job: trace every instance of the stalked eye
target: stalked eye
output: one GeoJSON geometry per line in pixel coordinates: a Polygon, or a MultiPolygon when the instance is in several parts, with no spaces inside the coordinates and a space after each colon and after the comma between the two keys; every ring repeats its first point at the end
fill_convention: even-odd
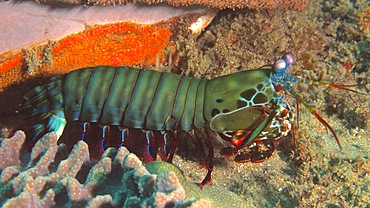
{"type": "Polygon", "coordinates": [[[287,66],[286,61],[283,59],[279,59],[277,60],[276,60],[274,64],[274,68],[276,72],[281,72],[285,71],[285,70],[287,66]]]}
{"type": "Polygon", "coordinates": [[[284,60],[286,61],[287,67],[291,65],[293,62],[294,64],[294,58],[292,54],[288,53],[289,54],[284,54],[283,57],[284,60]]]}

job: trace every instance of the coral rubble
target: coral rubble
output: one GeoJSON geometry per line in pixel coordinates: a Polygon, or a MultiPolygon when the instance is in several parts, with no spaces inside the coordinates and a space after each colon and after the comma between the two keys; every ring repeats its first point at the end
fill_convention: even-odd
{"type": "MultiPolygon", "coordinates": [[[[211,202],[204,199],[186,198],[186,193],[176,173],[169,171],[161,171],[151,174],[138,158],[124,147],[117,149],[109,148],[97,163],[90,162],[89,157],[88,145],[84,141],[79,141],[67,157],[64,144],[57,145],[56,133],[48,133],[38,141],[30,154],[25,151],[22,145],[25,140],[25,134],[18,130],[12,138],[1,140],[0,154],[2,161],[0,168],[0,206],[5,207],[74,207],[78,206],[95,207],[200,207],[211,207],[211,202]]],[[[165,162],[160,162],[151,166],[160,166],[165,162]]]]}

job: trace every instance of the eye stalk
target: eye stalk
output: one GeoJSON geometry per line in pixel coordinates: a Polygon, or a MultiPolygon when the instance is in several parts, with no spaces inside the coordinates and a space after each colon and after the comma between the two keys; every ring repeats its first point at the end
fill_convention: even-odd
{"type": "Polygon", "coordinates": [[[280,74],[285,72],[286,68],[290,66],[293,62],[294,64],[294,58],[292,54],[288,53],[289,54],[284,54],[282,58],[275,61],[274,66],[273,65],[275,72],[280,74]]]}
{"type": "Polygon", "coordinates": [[[281,73],[285,71],[287,66],[287,64],[285,60],[283,59],[277,59],[274,64],[274,69],[276,73],[281,73]]]}
{"type": "Polygon", "coordinates": [[[286,61],[287,65],[287,67],[294,63],[294,58],[292,54],[288,53],[289,54],[284,54],[282,58],[286,61]]]}

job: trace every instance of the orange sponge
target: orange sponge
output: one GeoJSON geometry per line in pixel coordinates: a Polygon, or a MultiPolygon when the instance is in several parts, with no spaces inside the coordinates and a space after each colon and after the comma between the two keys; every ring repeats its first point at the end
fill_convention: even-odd
{"type": "Polygon", "coordinates": [[[167,46],[174,47],[170,41],[171,31],[160,24],[148,25],[143,25],[125,22],[100,25],[96,25],[76,34],[72,34],[66,37],[56,41],[50,41],[46,45],[35,46],[17,51],[8,52],[0,55],[0,77],[2,80],[0,83],[0,91],[11,84],[19,82],[27,78],[26,74],[29,73],[36,75],[40,74],[45,75],[49,74],[54,75],[67,73],[72,70],[87,67],[92,67],[104,65],[117,66],[125,65],[147,67],[156,64],[156,61],[164,62],[166,60],[164,51],[167,46]],[[27,73],[23,70],[29,70],[27,73]]]}
{"type": "Polygon", "coordinates": [[[91,67],[102,65],[110,65],[114,66],[127,65],[132,65],[137,64],[143,66],[149,66],[155,64],[157,56],[164,58],[163,48],[168,44],[171,33],[170,30],[158,27],[156,28],[149,25],[139,25],[131,23],[116,23],[94,27],[78,34],[69,36],[61,40],[53,47],[51,52],[53,69],[58,70],[91,67]]]}

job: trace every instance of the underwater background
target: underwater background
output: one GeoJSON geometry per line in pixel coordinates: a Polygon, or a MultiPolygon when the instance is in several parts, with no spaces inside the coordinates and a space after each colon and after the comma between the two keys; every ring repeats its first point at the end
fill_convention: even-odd
{"type": "MultiPolygon", "coordinates": [[[[329,89],[318,86],[307,86],[299,85],[299,93],[313,105],[319,114],[323,116],[336,132],[344,149],[340,152],[332,134],[301,105],[296,134],[302,163],[295,167],[292,157],[293,148],[290,140],[286,139],[278,145],[276,154],[261,164],[239,164],[230,162],[216,154],[215,169],[213,173],[213,186],[225,186],[246,200],[245,207],[370,207],[369,158],[370,141],[369,130],[370,119],[369,84],[358,88],[363,95],[336,89],[329,89]]],[[[312,1],[307,9],[301,12],[291,11],[253,11],[245,10],[233,12],[223,11],[217,15],[211,24],[197,40],[196,47],[186,66],[196,74],[226,74],[239,70],[258,67],[267,63],[271,63],[278,54],[284,51],[292,52],[298,61],[290,68],[292,74],[310,79],[343,84],[351,84],[368,83],[370,75],[370,42],[369,17],[365,20],[364,16],[369,16],[369,1],[349,1],[345,0],[321,1],[312,1]]],[[[187,172],[185,165],[181,167],[185,173],[191,172],[191,177],[195,175],[190,167],[187,172]]],[[[294,105],[294,99],[286,95],[291,105],[294,105]]]]}

